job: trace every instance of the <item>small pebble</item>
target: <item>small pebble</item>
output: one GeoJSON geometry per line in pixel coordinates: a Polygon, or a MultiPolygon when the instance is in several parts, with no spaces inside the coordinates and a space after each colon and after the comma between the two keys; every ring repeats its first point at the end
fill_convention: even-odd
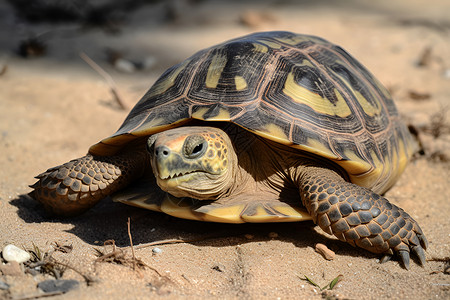
{"type": "Polygon", "coordinates": [[[3,290],[8,290],[10,286],[6,283],[0,280],[0,289],[3,290]]]}
{"type": "Polygon", "coordinates": [[[6,264],[0,265],[0,270],[3,275],[18,276],[22,275],[23,273],[19,263],[15,261],[12,261],[6,264]]]}
{"type": "Polygon", "coordinates": [[[118,70],[125,73],[132,73],[136,71],[136,67],[132,62],[122,58],[118,58],[114,63],[114,67],[118,70]]]}
{"type": "Polygon", "coordinates": [[[3,248],[2,255],[5,260],[9,262],[14,261],[21,263],[25,262],[31,259],[31,257],[29,253],[11,244],[10,244],[8,245],[7,245],[3,248]]]}
{"type": "Polygon", "coordinates": [[[217,271],[220,272],[224,272],[225,270],[225,266],[221,264],[217,264],[213,266],[212,269],[217,271]]]}
{"type": "Polygon", "coordinates": [[[79,282],[76,280],[56,280],[50,279],[52,280],[47,280],[43,281],[38,284],[38,288],[47,293],[54,292],[60,292],[65,293],[69,291],[79,287],[79,282]]]}
{"type": "Polygon", "coordinates": [[[164,251],[160,248],[156,247],[152,249],[152,252],[156,254],[162,253],[164,251]]]}
{"type": "Polygon", "coordinates": [[[326,245],[319,243],[315,245],[315,251],[320,254],[327,260],[333,260],[335,256],[335,254],[332,250],[328,249],[326,245]]]}
{"type": "Polygon", "coordinates": [[[268,234],[269,238],[274,238],[272,239],[278,238],[279,234],[278,236],[278,233],[275,232],[271,232],[268,234]]]}

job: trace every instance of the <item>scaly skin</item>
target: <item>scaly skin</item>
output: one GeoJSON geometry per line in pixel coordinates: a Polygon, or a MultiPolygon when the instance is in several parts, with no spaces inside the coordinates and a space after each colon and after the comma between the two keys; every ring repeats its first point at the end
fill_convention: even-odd
{"type": "Polygon", "coordinates": [[[58,215],[67,216],[72,216],[80,214],[92,207],[103,198],[124,187],[137,178],[141,176],[146,164],[149,164],[147,152],[142,151],[128,152],[121,155],[107,157],[96,157],[89,154],[83,157],[68,162],[62,165],[51,168],[36,177],[38,180],[35,184],[31,186],[34,190],[29,194],[35,199],[42,203],[48,211],[58,215]]]}
{"type": "Polygon", "coordinates": [[[330,169],[310,166],[305,168],[300,179],[300,193],[303,204],[312,216],[315,223],[319,225],[325,232],[335,235],[339,240],[347,242],[354,246],[360,247],[374,253],[381,253],[391,257],[394,253],[399,255],[405,267],[409,269],[410,254],[411,250],[417,255],[422,265],[426,263],[424,251],[428,243],[421,229],[415,220],[400,208],[392,204],[385,198],[367,189],[345,181],[342,177],[330,169]]]}

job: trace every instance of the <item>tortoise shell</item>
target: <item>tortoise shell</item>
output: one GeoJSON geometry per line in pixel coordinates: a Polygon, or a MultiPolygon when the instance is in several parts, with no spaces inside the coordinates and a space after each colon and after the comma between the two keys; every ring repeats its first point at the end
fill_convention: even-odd
{"type": "Polygon", "coordinates": [[[89,151],[94,155],[113,155],[134,139],[186,124],[192,120],[231,122],[260,136],[300,150],[315,154],[340,165],[348,174],[351,182],[371,189],[378,194],[385,191],[397,180],[415,149],[415,143],[406,127],[401,121],[390,94],[370,72],[343,49],[321,38],[287,32],[263,32],[237,38],[198,52],[184,61],[168,69],[156,82],[137,104],[116,133],[91,147],[89,151]]]}

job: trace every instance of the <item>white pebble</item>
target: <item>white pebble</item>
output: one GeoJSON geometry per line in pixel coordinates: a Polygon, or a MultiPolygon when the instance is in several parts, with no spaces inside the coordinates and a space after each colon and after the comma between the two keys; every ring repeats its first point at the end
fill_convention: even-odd
{"type": "Polygon", "coordinates": [[[162,253],[163,251],[163,250],[157,247],[156,247],[152,249],[152,252],[156,254],[162,253]]]}
{"type": "Polygon", "coordinates": [[[135,65],[131,62],[127,60],[120,58],[115,61],[114,67],[118,70],[125,73],[132,73],[136,71],[136,69],[135,65]]]}
{"type": "Polygon", "coordinates": [[[3,248],[2,255],[5,260],[9,262],[11,261],[15,261],[19,263],[22,263],[27,261],[31,259],[31,255],[27,252],[11,244],[9,244],[3,248]]]}

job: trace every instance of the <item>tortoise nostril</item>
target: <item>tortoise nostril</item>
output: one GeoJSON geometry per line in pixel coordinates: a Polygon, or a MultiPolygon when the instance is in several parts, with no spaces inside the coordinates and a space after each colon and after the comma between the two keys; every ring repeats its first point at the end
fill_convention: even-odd
{"type": "Polygon", "coordinates": [[[156,148],[154,153],[157,158],[162,159],[167,158],[170,154],[171,152],[169,148],[165,146],[161,146],[156,148]]]}

